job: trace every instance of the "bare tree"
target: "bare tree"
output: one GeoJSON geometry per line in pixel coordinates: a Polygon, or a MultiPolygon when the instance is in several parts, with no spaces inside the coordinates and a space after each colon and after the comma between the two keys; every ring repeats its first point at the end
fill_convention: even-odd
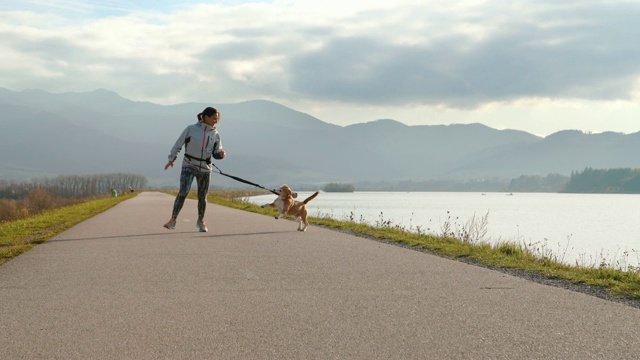
{"type": "Polygon", "coordinates": [[[116,189],[119,192],[127,191],[131,189],[140,189],[146,187],[147,183],[147,178],[141,175],[121,173],[113,173],[111,174],[71,175],[63,175],[52,178],[35,179],[26,182],[18,183],[4,181],[0,181],[0,198],[13,199],[21,199],[27,197],[30,192],[35,189],[42,189],[55,196],[74,198],[80,198],[110,194],[112,189],[116,189]]]}

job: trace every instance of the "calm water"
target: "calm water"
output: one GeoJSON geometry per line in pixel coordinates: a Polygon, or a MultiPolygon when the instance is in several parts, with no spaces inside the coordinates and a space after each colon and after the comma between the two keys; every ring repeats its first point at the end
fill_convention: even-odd
{"type": "MultiPolygon", "coordinates": [[[[353,220],[374,225],[389,221],[408,230],[441,234],[445,222],[461,227],[474,217],[479,221],[488,214],[486,241],[493,243],[504,241],[516,242],[527,245],[540,253],[553,254],[558,260],[571,264],[588,265],[598,264],[603,260],[610,266],[626,269],[627,265],[638,266],[640,262],[640,195],[579,194],[531,193],[454,193],[420,192],[355,192],[351,193],[322,193],[309,204],[310,215],[314,217],[328,216],[338,220],[353,220]]],[[[249,198],[250,202],[257,204],[271,203],[275,198],[274,194],[249,198]]],[[[311,192],[299,192],[298,201],[306,198],[311,192]]]]}

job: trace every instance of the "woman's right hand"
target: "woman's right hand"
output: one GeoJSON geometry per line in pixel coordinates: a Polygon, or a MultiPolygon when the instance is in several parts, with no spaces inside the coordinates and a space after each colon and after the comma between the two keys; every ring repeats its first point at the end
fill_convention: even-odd
{"type": "Polygon", "coordinates": [[[169,167],[173,167],[173,161],[169,161],[165,166],[164,168],[166,171],[169,167]]]}

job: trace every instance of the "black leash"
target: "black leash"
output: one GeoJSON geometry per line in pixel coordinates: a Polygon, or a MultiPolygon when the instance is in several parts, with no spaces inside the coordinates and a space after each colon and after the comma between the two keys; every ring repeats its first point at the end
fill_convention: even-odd
{"type": "Polygon", "coordinates": [[[269,191],[276,195],[281,195],[273,189],[268,189],[262,186],[246,180],[241,178],[224,173],[214,164],[212,163],[213,166],[218,170],[221,175],[228,177],[240,182],[255,186],[256,187],[269,191]]]}

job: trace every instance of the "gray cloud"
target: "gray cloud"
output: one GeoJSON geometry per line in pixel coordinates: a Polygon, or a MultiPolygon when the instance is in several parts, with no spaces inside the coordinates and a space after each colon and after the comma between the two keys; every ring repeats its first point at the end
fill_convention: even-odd
{"type": "MultiPolygon", "coordinates": [[[[640,14],[640,5],[622,3],[614,5],[599,4],[584,8],[554,8],[539,13],[532,19],[512,18],[487,38],[477,41],[458,35],[449,35],[429,44],[405,45],[366,36],[328,39],[322,48],[295,56],[291,60],[292,90],[323,100],[339,100],[363,103],[396,104],[419,102],[430,104],[445,104],[455,107],[473,107],[488,101],[507,101],[523,97],[575,98],[595,100],[630,99],[640,72],[640,41],[640,28],[636,24],[640,14]]],[[[480,19],[485,23],[491,19],[480,19]]]]}
{"type": "Polygon", "coordinates": [[[134,98],[170,98],[179,93],[182,98],[197,100],[200,94],[221,99],[260,98],[284,99],[291,98],[348,103],[400,106],[417,103],[467,109],[493,102],[506,102],[523,98],[577,99],[597,100],[632,99],[640,77],[640,27],[636,24],[640,14],[640,4],[624,2],[574,1],[532,2],[526,1],[503,3],[496,0],[481,7],[464,7],[462,2],[451,8],[411,4],[383,10],[362,10],[331,18],[305,17],[279,9],[271,13],[263,13],[268,7],[230,9],[217,7],[199,8],[197,12],[182,14],[190,19],[151,16],[129,19],[125,22],[106,20],[94,27],[90,24],[62,27],[57,31],[3,30],[0,51],[20,59],[9,66],[0,66],[5,87],[28,83],[54,91],[72,83],[79,89],[109,88],[134,98]],[[21,79],[14,74],[36,74],[34,79],[21,79]],[[34,64],[27,64],[26,59],[35,59],[34,64]],[[218,19],[212,26],[207,19],[218,19]],[[106,28],[114,34],[104,34],[106,28]]]}

